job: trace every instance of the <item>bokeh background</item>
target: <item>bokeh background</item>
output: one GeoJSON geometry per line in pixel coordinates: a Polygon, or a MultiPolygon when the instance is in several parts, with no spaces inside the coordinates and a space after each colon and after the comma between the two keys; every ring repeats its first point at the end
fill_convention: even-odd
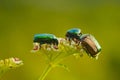
{"type": "Polygon", "coordinates": [[[50,33],[54,34],[59,37],[64,37],[66,30],[67,30],[74,27],[81,28],[83,33],[90,33],[94,35],[101,45],[102,47],[102,51],[100,55],[98,60],[90,59],[85,53],[83,57],[79,59],[75,59],[75,57],[71,56],[65,59],[62,63],[67,65],[71,71],[69,72],[68,72],[63,69],[59,68],[55,68],[47,75],[46,80],[120,80],[120,36],[119,38],[120,32],[120,1],[118,0],[0,0],[0,59],[3,59],[11,57],[18,57],[24,61],[24,65],[16,69],[12,70],[11,70],[4,75],[2,80],[37,80],[43,71],[46,65],[43,57],[38,53],[30,53],[30,51],[33,47],[32,41],[33,39],[33,35],[37,33],[50,33]]]}

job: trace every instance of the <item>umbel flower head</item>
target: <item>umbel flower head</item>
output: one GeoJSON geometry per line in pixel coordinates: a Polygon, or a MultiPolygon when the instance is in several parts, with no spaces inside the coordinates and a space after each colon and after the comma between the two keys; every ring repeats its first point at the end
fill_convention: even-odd
{"type": "Polygon", "coordinates": [[[11,69],[13,69],[19,67],[23,65],[23,61],[16,57],[13,58],[13,57],[3,60],[0,60],[0,76],[6,72],[7,71],[11,69]]]}
{"type": "Polygon", "coordinates": [[[73,41],[72,40],[70,45],[69,42],[63,38],[57,38],[59,42],[58,47],[58,49],[56,49],[52,46],[54,45],[46,44],[41,45],[41,49],[40,47],[40,43],[33,43],[33,50],[32,48],[31,52],[38,52],[38,50],[41,54],[42,53],[46,55],[48,60],[54,62],[52,61],[57,61],[58,59],[62,59],[68,56],[72,55],[78,57],[78,56],[82,56],[84,54],[82,53],[86,53],[85,52],[82,47],[82,46],[77,44],[73,41]]]}
{"type": "Polygon", "coordinates": [[[9,58],[4,60],[0,60],[0,67],[3,68],[1,67],[11,68],[15,68],[20,66],[23,65],[23,61],[18,58],[14,57],[16,58],[11,57],[13,58],[9,58]]]}

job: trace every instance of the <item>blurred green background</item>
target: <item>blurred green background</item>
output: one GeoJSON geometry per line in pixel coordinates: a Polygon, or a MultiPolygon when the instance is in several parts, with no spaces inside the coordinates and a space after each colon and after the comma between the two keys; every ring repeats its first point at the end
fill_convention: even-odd
{"type": "Polygon", "coordinates": [[[0,0],[0,59],[3,59],[11,57],[18,57],[24,61],[24,65],[23,66],[13,70],[11,70],[4,75],[2,80],[37,80],[43,71],[45,67],[45,63],[44,59],[40,54],[36,53],[30,53],[30,51],[33,47],[32,41],[33,39],[33,35],[37,33],[50,33],[54,34],[59,37],[64,37],[66,30],[67,30],[74,27],[81,28],[83,33],[90,33],[94,35],[101,45],[102,47],[102,51],[100,55],[98,60],[91,59],[85,54],[82,58],[78,59],[76,59],[72,56],[69,57],[65,59],[62,63],[66,64],[70,69],[72,71],[68,72],[63,69],[59,68],[55,68],[47,75],[46,80],[120,80],[120,45],[120,36],[119,38],[120,30],[120,1],[118,0],[63,0],[0,0]]]}

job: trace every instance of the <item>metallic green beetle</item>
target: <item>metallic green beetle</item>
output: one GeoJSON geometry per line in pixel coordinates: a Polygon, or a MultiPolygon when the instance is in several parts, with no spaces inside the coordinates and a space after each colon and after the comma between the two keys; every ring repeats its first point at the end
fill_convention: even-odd
{"type": "Polygon", "coordinates": [[[95,37],[90,34],[84,34],[80,36],[80,39],[81,45],[86,52],[86,53],[92,57],[97,57],[98,53],[101,51],[101,47],[98,42],[95,38],[95,37]]]}
{"type": "MultiPolygon", "coordinates": [[[[58,47],[58,41],[55,35],[51,34],[43,33],[45,34],[38,34],[34,35],[34,39],[33,42],[35,43],[39,43],[39,47],[41,48],[41,45],[44,44],[48,44],[52,45],[53,43],[54,48],[57,49],[58,47]]],[[[38,47],[37,45],[34,49],[34,50],[38,49],[38,47]]]]}
{"type": "Polygon", "coordinates": [[[71,40],[72,40],[77,43],[78,43],[80,39],[78,38],[82,35],[81,30],[82,29],[77,28],[74,28],[70,29],[67,31],[65,37],[66,35],[66,40],[68,40],[71,44],[71,40]]]}

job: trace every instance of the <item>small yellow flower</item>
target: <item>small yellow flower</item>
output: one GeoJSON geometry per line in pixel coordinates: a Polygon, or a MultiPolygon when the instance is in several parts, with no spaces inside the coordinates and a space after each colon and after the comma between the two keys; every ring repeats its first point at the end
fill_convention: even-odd
{"type": "Polygon", "coordinates": [[[13,69],[19,67],[23,65],[23,61],[18,58],[15,57],[15,58],[12,57],[4,60],[0,60],[0,77],[6,72],[11,69],[13,69]]]}

